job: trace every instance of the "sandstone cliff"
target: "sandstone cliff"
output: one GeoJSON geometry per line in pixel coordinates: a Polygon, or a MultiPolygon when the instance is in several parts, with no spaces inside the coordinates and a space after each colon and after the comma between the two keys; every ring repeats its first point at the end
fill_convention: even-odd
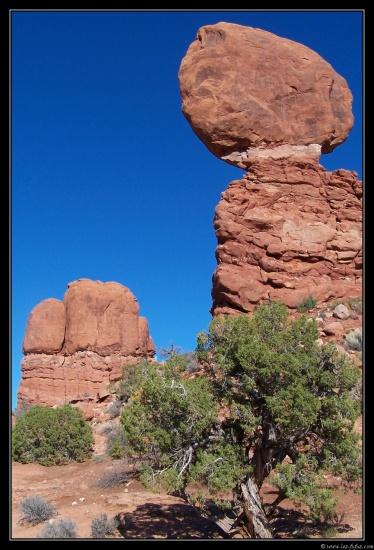
{"type": "Polygon", "coordinates": [[[231,182],[216,209],[214,226],[218,242],[216,253],[218,265],[214,273],[212,294],[213,300],[212,312],[214,316],[236,312],[251,312],[259,302],[266,300],[280,300],[290,308],[296,308],[309,296],[313,296],[320,304],[350,297],[360,297],[362,288],[362,184],[357,180],[357,173],[344,170],[326,172],[316,161],[306,158],[295,161],[269,160],[252,166],[251,170],[240,180],[231,182]]]}

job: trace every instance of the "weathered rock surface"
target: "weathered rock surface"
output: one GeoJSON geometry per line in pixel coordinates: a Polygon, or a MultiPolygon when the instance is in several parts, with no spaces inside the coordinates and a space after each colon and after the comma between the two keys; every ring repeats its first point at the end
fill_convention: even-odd
{"type": "Polygon", "coordinates": [[[81,279],[69,284],[63,300],[49,299],[43,301],[32,310],[28,320],[23,343],[22,378],[18,392],[18,403],[38,404],[51,406],[66,403],[78,403],[88,417],[92,414],[92,406],[103,397],[103,389],[108,383],[120,379],[123,365],[134,364],[140,357],[153,358],[155,354],[155,348],[149,332],[147,319],[139,316],[139,306],[137,300],[129,289],[115,282],[104,283],[85,279],[81,279]]]}
{"type": "Polygon", "coordinates": [[[346,140],[353,125],[352,104],[352,95],[345,80],[322,58],[314,51],[303,45],[263,30],[222,22],[200,28],[181,63],[179,77],[183,113],[196,134],[214,155],[230,164],[246,169],[259,157],[283,158],[305,156],[318,159],[321,153],[327,153],[346,140]]]}
{"type": "Polygon", "coordinates": [[[251,312],[259,303],[269,300],[282,300],[290,309],[295,308],[310,296],[322,303],[346,297],[360,297],[362,289],[362,183],[357,178],[357,173],[343,169],[329,173],[319,163],[320,155],[331,151],[346,140],[353,125],[352,95],[345,80],[319,55],[303,45],[262,30],[224,22],[200,28],[181,63],[179,77],[183,113],[196,134],[215,156],[246,171],[243,178],[230,183],[216,209],[214,223],[218,244],[216,252],[217,266],[213,276],[211,312],[213,316],[251,312]]]}
{"type": "Polygon", "coordinates": [[[319,302],[328,302],[339,298],[360,296],[362,289],[362,182],[357,181],[357,173],[345,170],[328,172],[315,161],[306,158],[303,162],[271,160],[257,163],[242,179],[231,182],[216,209],[214,226],[218,242],[216,253],[218,265],[213,276],[212,301],[212,316],[252,311],[258,303],[268,300],[280,300],[290,308],[297,308],[310,294],[319,302]]]}

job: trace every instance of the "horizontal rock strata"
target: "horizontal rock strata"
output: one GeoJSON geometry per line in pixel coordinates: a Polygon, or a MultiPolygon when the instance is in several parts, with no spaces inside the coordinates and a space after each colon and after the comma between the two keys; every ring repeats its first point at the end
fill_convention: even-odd
{"type": "Polygon", "coordinates": [[[87,279],[81,279],[69,284],[63,300],[47,299],[38,304],[31,312],[27,323],[22,350],[25,356],[21,364],[22,378],[18,392],[18,403],[37,404],[53,406],[71,402],[94,403],[99,399],[103,388],[111,382],[120,379],[123,366],[136,363],[142,357],[152,359],[155,354],[155,348],[149,332],[147,319],[139,316],[139,306],[137,300],[128,288],[114,282],[104,283],[87,279]]]}
{"type": "Polygon", "coordinates": [[[217,266],[213,276],[212,301],[212,316],[253,311],[257,304],[267,300],[279,300],[294,309],[311,294],[319,302],[326,302],[346,296],[360,296],[362,287],[362,182],[358,181],[356,172],[344,170],[328,172],[314,160],[307,158],[297,161],[267,159],[252,165],[251,170],[242,179],[231,182],[216,209],[214,223],[218,244],[216,252],[217,266]]]}

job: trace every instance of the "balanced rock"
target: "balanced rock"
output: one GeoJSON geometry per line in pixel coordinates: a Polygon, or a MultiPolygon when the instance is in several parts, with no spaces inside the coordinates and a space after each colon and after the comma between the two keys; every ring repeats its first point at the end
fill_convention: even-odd
{"type": "Polygon", "coordinates": [[[328,153],[345,141],[353,125],[352,104],[352,95],[344,78],[337,73],[330,64],[306,46],[263,30],[222,22],[200,28],[181,63],[179,73],[179,80],[182,103],[182,111],[195,133],[213,154],[228,163],[245,169],[259,158],[283,158],[305,156],[318,159],[321,153],[328,153]]]}
{"type": "Polygon", "coordinates": [[[64,403],[79,403],[83,409],[87,409],[103,396],[102,388],[111,382],[121,378],[122,368],[127,364],[134,364],[141,357],[152,359],[155,355],[155,347],[149,333],[147,320],[139,315],[139,306],[136,298],[129,289],[115,282],[104,283],[87,279],[81,279],[69,284],[63,300],[47,299],[35,306],[28,319],[22,350],[25,356],[21,364],[22,378],[18,392],[18,403],[49,405],[60,405],[64,403]]]}
{"type": "Polygon", "coordinates": [[[230,183],[215,211],[214,226],[218,243],[216,252],[217,266],[213,278],[211,314],[215,316],[252,312],[258,304],[272,300],[283,301],[290,309],[295,308],[311,295],[317,302],[328,302],[341,298],[362,296],[362,183],[355,172],[342,169],[329,173],[319,163],[320,155],[331,151],[346,140],[353,125],[352,95],[345,80],[319,55],[303,45],[262,30],[228,23],[201,27],[181,63],[179,77],[183,113],[196,134],[215,156],[246,171],[244,177],[230,183]]]}

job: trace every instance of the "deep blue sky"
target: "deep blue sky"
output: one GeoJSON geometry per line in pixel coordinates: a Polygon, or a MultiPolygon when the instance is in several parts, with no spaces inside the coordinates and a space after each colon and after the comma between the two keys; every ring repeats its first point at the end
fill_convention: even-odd
{"type": "Polygon", "coordinates": [[[197,333],[207,328],[211,319],[211,279],[216,266],[215,256],[216,240],[212,223],[215,207],[230,181],[241,178],[244,172],[214,157],[196,136],[181,112],[178,72],[181,61],[200,27],[224,21],[259,28],[306,45],[323,57],[347,82],[352,92],[355,124],[346,142],[329,155],[321,156],[320,163],[329,171],[342,168],[356,171],[363,178],[362,138],[363,134],[362,88],[363,82],[363,11],[87,11],[52,11],[17,10],[10,12],[11,40],[11,360],[12,409],[16,406],[16,395],[21,378],[22,342],[29,314],[36,305],[47,298],[63,299],[68,283],[83,277],[104,282],[115,281],[129,288],[138,299],[141,315],[147,318],[151,335],[157,349],[174,344],[183,352],[195,349],[197,333]]]}

